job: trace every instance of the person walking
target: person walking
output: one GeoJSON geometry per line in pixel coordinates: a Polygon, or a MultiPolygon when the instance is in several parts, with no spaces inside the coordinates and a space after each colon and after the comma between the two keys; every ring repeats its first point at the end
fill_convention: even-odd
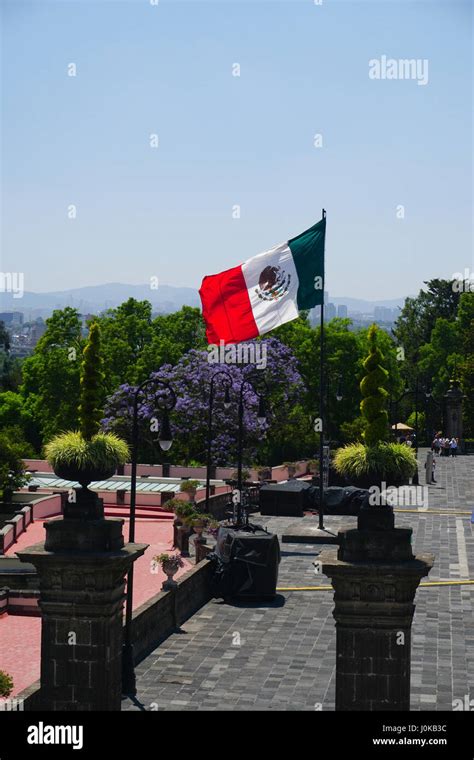
{"type": "Polygon", "coordinates": [[[451,457],[456,457],[457,453],[458,443],[457,444],[457,439],[453,437],[450,442],[450,447],[451,457]]]}

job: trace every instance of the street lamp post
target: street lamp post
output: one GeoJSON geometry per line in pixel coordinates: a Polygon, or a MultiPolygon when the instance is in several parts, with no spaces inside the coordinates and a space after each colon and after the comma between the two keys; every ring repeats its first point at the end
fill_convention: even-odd
{"type": "MultiPolygon", "coordinates": [[[[250,391],[257,395],[259,402],[257,417],[258,422],[262,424],[266,419],[266,412],[264,396],[256,389],[256,379],[245,378],[240,385],[239,394],[238,419],[238,459],[237,482],[238,497],[236,527],[238,528],[242,527],[243,521],[242,498],[242,469],[243,447],[243,427],[244,399],[245,395],[250,391]]],[[[267,385],[264,379],[262,378],[265,389],[267,389],[267,385]]]]}
{"type": "Polygon", "coordinates": [[[224,402],[224,406],[227,410],[230,406],[230,389],[232,385],[232,377],[228,371],[224,370],[219,370],[212,376],[210,384],[209,409],[208,418],[207,447],[206,480],[206,512],[209,513],[210,483],[211,459],[212,437],[212,418],[214,399],[214,384],[218,381],[222,382],[225,389],[224,402]]]}
{"type": "MultiPolygon", "coordinates": [[[[152,386],[161,386],[166,392],[168,401],[162,397],[155,396],[156,408],[162,412],[162,420],[159,432],[159,445],[163,451],[168,451],[172,444],[172,438],[168,414],[174,407],[176,403],[176,395],[170,385],[164,381],[152,378],[139,385],[134,391],[131,450],[131,482],[129,532],[129,542],[133,543],[135,539],[136,491],[138,447],[138,408],[139,396],[144,393],[152,386]]],[[[134,669],[133,646],[131,636],[131,630],[133,607],[133,563],[127,576],[126,609],[124,641],[122,656],[122,693],[131,696],[136,696],[136,679],[134,669]]]]}

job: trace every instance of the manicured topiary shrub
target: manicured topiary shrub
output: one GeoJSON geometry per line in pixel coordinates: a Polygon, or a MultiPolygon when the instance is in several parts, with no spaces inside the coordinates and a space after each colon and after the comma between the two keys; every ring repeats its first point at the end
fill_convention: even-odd
{"type": "Polygon", "coordinates": [[[370,351],[368,357],[364,360],[363,365],[367,373],[360,383],[360,387],[363,399],[360,405],[361,412],[367,423],[363,435],[363,440],[367,446],[372,446],[387,439],[388,433],[388,415],[386,409],[387,400],[389,394],[385,387],[388,379],[388,372],[382,365],[384,358],[377,344],[377,325],[372,325],[368,332],[368,336],[370,351]]]}
{"type": "Polygon", "coordinates": [[[100,329],[98,323],[93,323],[90,328],[88,341],[84,349],[81,370],[80,386],[81,398],[79,408],[79,419],[81,436],[86,440],[90,440],[99,429],[103,411],[102,407],[104,396],[104,374],[102,370],[103,362],[100,351],[100,329]]]}
{"type": "Polygon", "coordinates": [[[394,486],[406,484],[416,471],[416,458],[413,450],[405,445],[388,442],[388,415],[386,409],[388,393],[385,387],[388,379],[388,372],[383,366],[384,357],[377,345],[377,327],[372,325],[368,333],[370,352],[363,364],[366,374],[360,384],[363,399],[360,405],[362,415],[360,428],[363,442],[352,443],[337,450],[333,462],[335,471],[349,483],[362,488],[381,487],[382,483],[394,486]]]}

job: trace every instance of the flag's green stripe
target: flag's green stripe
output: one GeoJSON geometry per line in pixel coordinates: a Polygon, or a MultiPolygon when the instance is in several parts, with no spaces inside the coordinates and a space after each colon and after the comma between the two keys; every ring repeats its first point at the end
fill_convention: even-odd
{"type": "Polygon", "coordinates": [[[326,219],[324,218],[312,227],[288,242],[294,260],[299,282],[297,294],[297,305],[299,310],[308,309],[323,303],[324,283],[324,247],[325,241],[326,219]],[[321,287],[314,288],[320,284],[314,279],[321,277],[321,287]]]}

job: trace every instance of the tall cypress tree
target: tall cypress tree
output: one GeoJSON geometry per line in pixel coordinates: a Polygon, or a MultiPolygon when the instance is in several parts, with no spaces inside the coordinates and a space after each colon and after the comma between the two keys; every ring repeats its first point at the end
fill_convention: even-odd
{"type": "Polygon", "coordinates": [[[98,432],[103,411],[104,387],[104,374],[102,370],[103,363],[100,350],[100,329],[98,323],[93,323],[90,328],[88,340],[83,352],[83,360],[81,366],[79,418],[81,436],[86,440],[90,440],[98,432]]]}
{"type": "Polygon", "coordinates": [[[361,412],[368,424],[363,434],[364,440],[367,446],[373,446],[388,439],[388,414],[386,410],[387,399],[389,394],[385,387],[387,383],[389,373],[383,366],[384,357],[377,344],[377,328],[374,323],[368,331],[369,349],[369,354],[363,363],[366,373],[360,384],[363,399],[360,405],[361,412]]]}

